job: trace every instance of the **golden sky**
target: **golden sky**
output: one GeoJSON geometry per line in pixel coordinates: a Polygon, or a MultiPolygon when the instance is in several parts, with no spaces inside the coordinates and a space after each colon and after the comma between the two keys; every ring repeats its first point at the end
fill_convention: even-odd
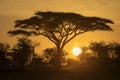
{"type": "MultiPolygon", "coordinates": [[[[120,37],[119,39],[120,31],[120,0],[0,0],[0,42],[7,42],[11,44],[14,44],[16,39],[15,37],[8,37],[10,36],[6,33],[10,30],[14,29],[14,21],[19,19],[23,19],[31,17],[33,15],[35,11],[51,11],[68,12],[73,12],[81,14],[85,16],[94,16],[106,18],[113,20],[115,23],[116,24],[112,25],[114,32],[94,32],[89,32],[81,35],[72,40],[65,48],[66,50],[70,49],[69,50],[73,48],[71,47],[78,46],[85,46],[91,41],[97,41],[101,40],[110,41],[115,41],[120,42],[120,37]]],[[[51,44],[53,47],[54,45],[45,38],[41,37],[40,38],[36,37],[36,40],[40,42],[40,50],[42,50],[45,48],[50,46],[51,48],[51,44]],[[47,41],[47,45],[46,43],[47,41]]]]}

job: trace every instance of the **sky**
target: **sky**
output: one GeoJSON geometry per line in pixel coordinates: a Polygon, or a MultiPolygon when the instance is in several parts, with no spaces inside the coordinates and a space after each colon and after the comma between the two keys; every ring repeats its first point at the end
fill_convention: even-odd
{"type": "MultiPolygon", "coordinates": [[[[120,0],[0,0],[0,42],[6,42],[12,45],[16,43],[17,40],[16,37],[10,37],[7,33],[9,30],[13,30],[14,28],[14,21],[18,20],[19,19],[25,19],[30,17],[33,16],[36,11],[50,11],[67,12],[72,12],[84,15],[85,16],[94,16],[101,17],[113,20],[115,24],[111,25],[113,30],[114,30],[113,32],[99,31],[92,32],[88,32],[78,36],[68,43],[68,45],[66,45],[65,50],[70,51],[68,52],[72,51],[71,49],[76,46],[80,46],[79,47],[88,45],[90,41],[113,41],[120,42],[120,37],[119,39],[120,31],[120,0]]],[[[39,45],[38,52],[39,50],[41,51],[48,47],[52,47],[54,46],[47,38],[41,37],[36,37],[35,36],[34,41],[40,42],[40,47],[39,45]]]]}

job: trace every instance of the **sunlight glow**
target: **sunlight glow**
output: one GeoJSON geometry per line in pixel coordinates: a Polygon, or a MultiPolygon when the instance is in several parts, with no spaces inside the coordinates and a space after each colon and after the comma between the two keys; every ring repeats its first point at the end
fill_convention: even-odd
{"type": "Polygon", "coordinates": [[[75,56],[76,56],[80,55],[82,51],[81,48],[77,47],[74,47],[72,51],[75,56]]]}

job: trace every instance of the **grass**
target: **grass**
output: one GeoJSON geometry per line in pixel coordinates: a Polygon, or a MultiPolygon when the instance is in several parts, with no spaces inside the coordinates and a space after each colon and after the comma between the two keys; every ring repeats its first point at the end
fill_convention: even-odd
{"type": "Polygon", "coordinates": [[[75,69],[77,70],[66,70],[62,69],[64,70],[58,70],[60,71],[50,68],[46,68],[48,69],[40,70],[36,70],[32,71],[34,70],[22,71],[18,71],[10,72],[12,71],[6,72],[8,71],[4,72],[0,72],[0,80],[120,80],[119,71],[118,72],[114,71],[106,71],[98,70],[100,71],[86,70],[81,70],[83,69],[79,70],[75,69]]]}

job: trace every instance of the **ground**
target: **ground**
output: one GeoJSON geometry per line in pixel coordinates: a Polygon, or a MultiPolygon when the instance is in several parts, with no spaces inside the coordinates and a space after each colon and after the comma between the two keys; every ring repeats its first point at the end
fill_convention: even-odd
{"type": "Polygon", "coordinates": [[[120,80],[119,71],[98,71],[82,70],[78,70],[80,71],[74,70],[57,70],[45,69],[47,70],[43,70],[27,71],[8,71],[0,72],[0,80],[120,80]]]}

